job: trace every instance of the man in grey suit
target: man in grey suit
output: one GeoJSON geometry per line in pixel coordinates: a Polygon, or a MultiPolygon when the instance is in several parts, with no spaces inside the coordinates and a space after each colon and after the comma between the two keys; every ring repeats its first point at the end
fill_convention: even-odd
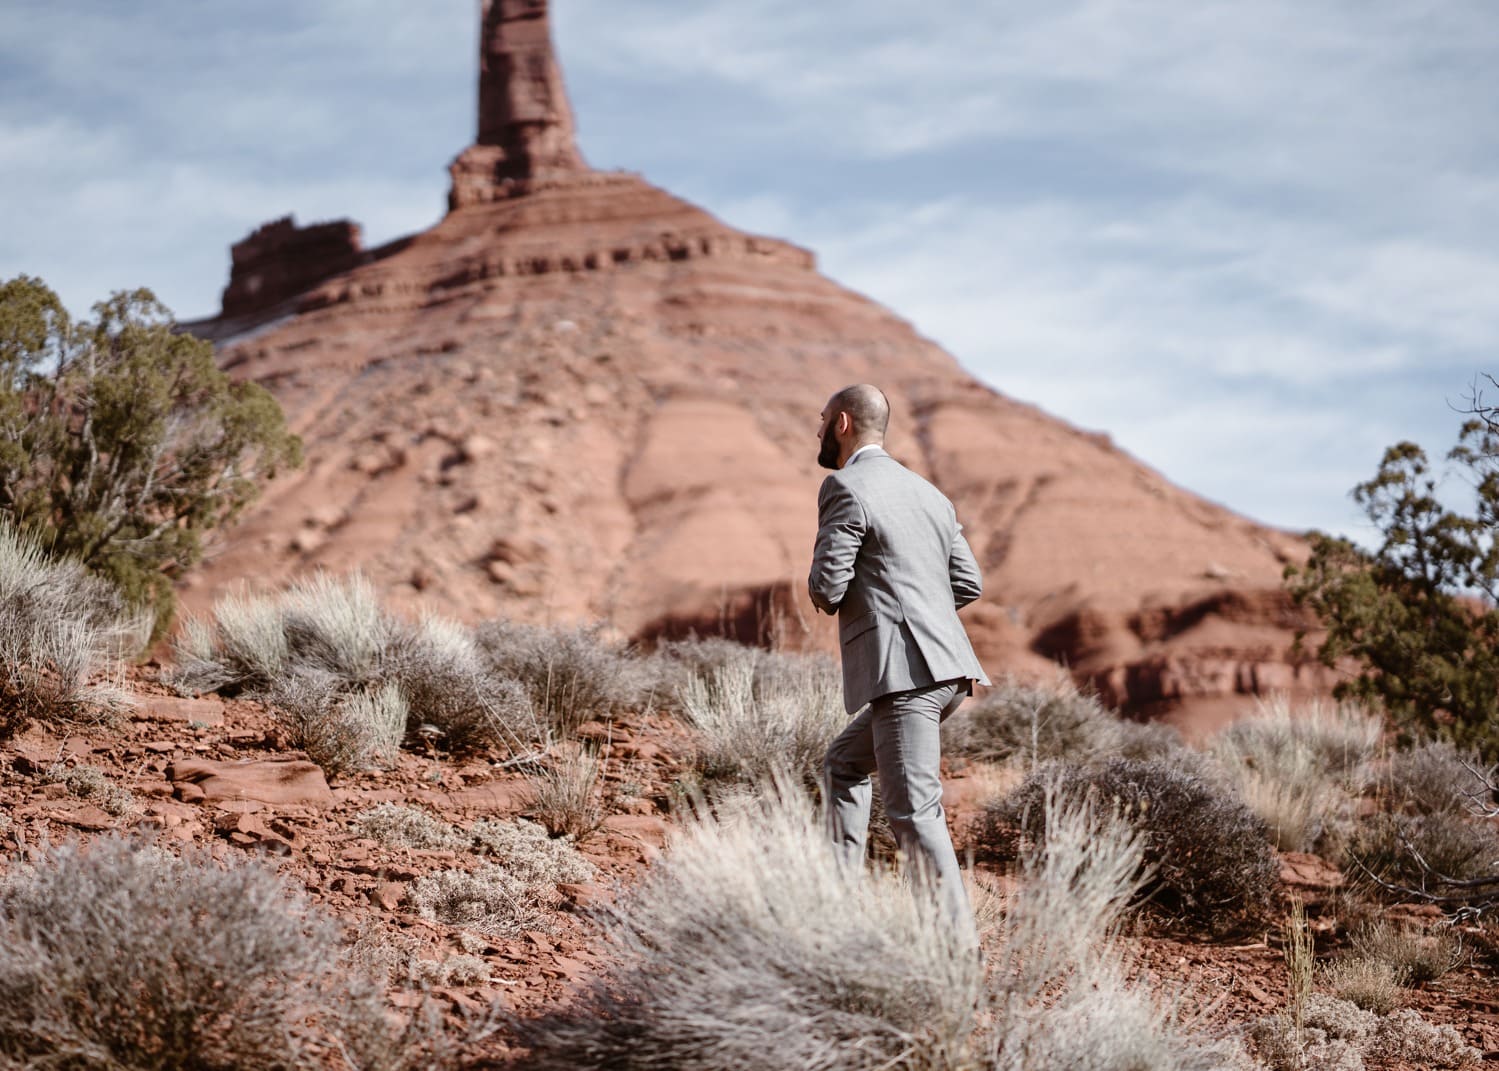
{"type": "Polygon", "coordinates": [[[824,763],[824,784],[831,835],[842,859],[854,865],[863,860],[871,802],[870,773],[878,772],[887,817],[907,859],[917,861],[938,881],[940,898],[952,919],[971,928],[972,915],[941,805],[939,724],[971,693],[973,681],[989,684],[955,611],[981,596],[981,574],[948,499],[928,482],[900,464],[881,448],[889,417],[888,399],[877,388],[862,383],[837,392],[822,411],[820,464],[835,471],[824,480],[818,497],[819,527],[809,579],[810,598],[819,610],[839,617],[845,707],[850,714],[864,708],[830,746],[824,763]]]}

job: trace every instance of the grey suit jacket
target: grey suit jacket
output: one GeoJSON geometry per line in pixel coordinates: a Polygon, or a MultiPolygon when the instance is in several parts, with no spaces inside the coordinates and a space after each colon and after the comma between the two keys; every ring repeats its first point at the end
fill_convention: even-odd
{"type": "Polygon", "coordinates": [[[989,683],[955,611],[981,596],[982,576],[949,500],[937,489],[877,447],[865,451],[825,479],[819,494],[819,526],[809,580],[811,600],[820,610],[839,616],[845,705],[850,714],[881,695],[962,677],[989,683]]]}

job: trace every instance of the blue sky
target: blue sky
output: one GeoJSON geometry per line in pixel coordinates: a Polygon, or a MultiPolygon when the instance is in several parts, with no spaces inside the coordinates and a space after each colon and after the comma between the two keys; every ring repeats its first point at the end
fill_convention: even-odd
{"type": "MultiPolygon", "coordinates": [[[[585,154],[595,166],[630,168],[738,225],[813,247],[829,275],[890,305],[992,386],[1113,439],[1175,481],[1268,523],[1366,535],[1346,491],[1373,473],[1385,445],[1407,438],[1444,453],[1461,421],[1452,410],[1476,375],[1499,367],[1499,9],[1486,0],[1195,0],[1053,0],[1047,4],[876,0],[553,0],[557,33],[585,154]]],[[[184,319],[213,312],[228,271],[228,246],[261,222],[293,211],[301,222],[348,216],[361,222],[371,244],[430,225],[443,211],[448,160],[473,139],[477,4],[470,0],[266,0],[247,6],[188,0],[0,0],[0,275],[40,274],[78,311],[115,288],[148,284],[184,319]]]]}

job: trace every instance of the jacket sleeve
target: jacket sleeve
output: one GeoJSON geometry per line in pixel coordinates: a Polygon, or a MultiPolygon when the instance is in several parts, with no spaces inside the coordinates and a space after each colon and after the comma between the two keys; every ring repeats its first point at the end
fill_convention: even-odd
{"type": "Polygon", "coordinates": [[[960,525],[955,525],[949,559],[949,572],[956,608],[962,608],[980,597],[983,589],[981,572],[960,525]]]}
{"type": "Polygon", "coordinates": [[[829,614],[836,614],[854,574],[854,565],[867,529],[867,519],[862,505],[854,494],[838,480],[830,476],[822,484],[818,499],[819,525],[808,582],[810,598],[818,609],[829,614]]]}

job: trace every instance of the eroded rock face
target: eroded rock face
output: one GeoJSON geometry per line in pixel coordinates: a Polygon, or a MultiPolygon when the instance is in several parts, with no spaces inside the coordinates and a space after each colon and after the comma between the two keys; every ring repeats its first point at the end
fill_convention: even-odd
{"type": "Polygon", "coordinates": [[[476,143],[453,161],[450,207],[455,208],[507,196],[534,183],[564,177],[587,170],[576,144],[574,123],[561,72],[552,48],[547,0],[482,0],[478,126],[476,143]]]}
{"type": "Polygon", "coordinates": [[[893,406],[890,452],[935,482],[954,502],[985,572],[986,592],[963,616],[991,674],[1045,672],[1062,660],[1110,699],[1142,713],[1229,712],[1267,686],[1321,692],[1328,682],[1290,655],[1294,631],[1301,623],[1280,594],[1281,569],[1306,553],[1300,540],[1252,522],[1171,484],[1097,435],[1086,433],[987,388],[896,315],[819,274],[809,252],[735,229],[631,174],[583,171],[554,63],[538,49],[545,4],[493,2],[485,6],[486,56],[532,58],[512,67],[506,91],[481,108],[503,165],[483,196],[460,195],[456,169],[454,208],[435,228],[375,251],[366,263],[310,287],[275,324],[231,313],[192,327],[219,343],[222,366],[278,395],[308,454],[305,468],[278,480],[183,592],[189,610],[206,605],[246,576],[274,585],[316,568],[365,571],[398,605],[477,621],[497,614],[545,622],[600,619],[643,638],[720,631],[800,647],[835,648],[835,624],[813,612],[804,587],[816,521],[818,414],[826,397],[849,382],[872,381],[886,389],[893,406]],[[543,86],[533,98],[512,82],[543,86]]]}
{"type": "Polygon", "coordinates": [[[350,270],[365,259],[359,226],[345,220],[299,227],[290,216],[264,224],[231,248],[231,277],[221,299],[224,316],[253,315],[298,295],[330,277],[350,270]]]}

